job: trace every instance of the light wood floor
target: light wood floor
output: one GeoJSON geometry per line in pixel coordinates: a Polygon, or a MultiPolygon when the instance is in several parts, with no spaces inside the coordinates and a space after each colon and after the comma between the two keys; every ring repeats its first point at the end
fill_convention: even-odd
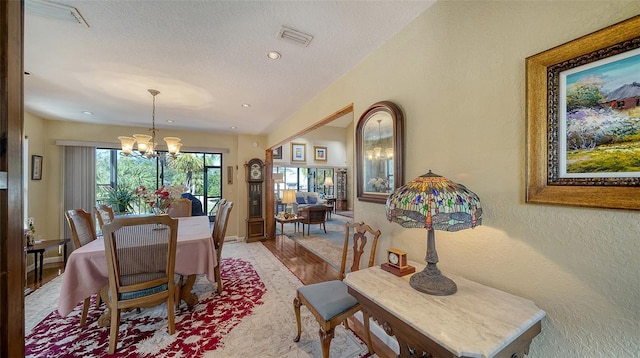
{"type": "MultiPolygon", "coordinates": [[[[284,265],[306,285],[336,279],[338,278],[338,270],[302,246],[287,237],[279,234],[274,240],[269,240],[262,242],[264,246],[270,250],[284,265]]],[[[27,288],[34,290],[38,289],[64,272],[63,263],[44,264],[42,281],[35,280],[33,271],[28,274],[27,281],[27,288]]],[[[372,335],[374,348],[377,355],[383,358],[392,357],[396,356],[395,352],[372,335]]],[[[360,337],[364,339],[363,326],[356,320],[350,318],[349,323],[350,328],[360,337]]],[[[291,327],[292,340],[295,334],[295,327],[291,327]]],[[[296,292],[291,292],[291,302],[296,292]]],[[[291,312],[293,315],[293,303],[292,302],[291,312]]]]}

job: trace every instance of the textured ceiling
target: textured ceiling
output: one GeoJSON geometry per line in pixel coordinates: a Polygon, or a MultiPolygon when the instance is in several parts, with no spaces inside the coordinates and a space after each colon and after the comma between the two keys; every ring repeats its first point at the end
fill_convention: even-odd
{"type": "Polygon", "coordinates": [[[77,9],[89,26],[25,12],[24,69],[31,74],[25,77],[25,110],[49,119],[150,127],[152,98],[146,89],[153,88],[161,92],[156,98],[156,126],[161,128],[194,129],[212,132],[266,134],[324,89],[346,73],[425,10],[432,1],[115,1],[62,1],[58,3],[77,9]],[[315,36],[307,48],[277,37],[283,25],[315,36]],[[283,57],[275,62],[265,56],[271,49],[280,52],[283,57]],[[247,108],[241,107],[244,102],[252,105],[247,108]]]}

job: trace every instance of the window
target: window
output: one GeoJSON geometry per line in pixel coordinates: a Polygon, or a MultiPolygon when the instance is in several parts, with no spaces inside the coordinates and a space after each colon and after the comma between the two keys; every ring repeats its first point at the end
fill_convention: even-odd
{"type": "MultiPolygon", "coordinates": [[[[197,197],[202,203],[204,212],[211,216],[215,214],[215,204],[220,200],[222,193],[222,153],[182,153],[176,158],[165,157],[164,155],[151,159],[121,155],[119,149],[96,149],[96,197],[97,203],[105,202],[108,188],[123,188],[132,193],[136,187],[143,185],[154,190],[164,185],[188,185],[190,193],[197,197]]],[[[151,210],[137,198],[131,204],[133,213],[147,213],[151,210]]]]}
{"type": "Polygon", "coordinates": [[[333,195],[333,187],[324,185],[327,176],[329,176],[333,178],[334,170],[333,168],[317,168],[295,167],[274,167],[273,173],[283,173],[283,183],[275,185],[276,197],[282,198],[283,190],[286,189],[290,189],[302,192],[316,192],[328,195],[333,195]]]}

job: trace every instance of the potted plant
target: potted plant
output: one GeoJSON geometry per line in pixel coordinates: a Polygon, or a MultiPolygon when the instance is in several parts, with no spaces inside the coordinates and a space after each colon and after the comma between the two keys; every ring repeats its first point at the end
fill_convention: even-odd
{"type": "Polygon", "coordinates": [[[124,213],[129,212],[133,210],[131,203],[137,199],[134,192],[127,187],[123,185],[117,185],[115,188],[111,187],[105,187],[103,199],[104,203],[112,207],[115,212],[120,213],[124,213]]]}

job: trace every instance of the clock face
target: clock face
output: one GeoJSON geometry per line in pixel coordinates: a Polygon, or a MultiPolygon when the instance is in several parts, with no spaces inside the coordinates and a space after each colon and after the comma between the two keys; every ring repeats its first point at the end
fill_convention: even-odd
{"type": "Polygon", "coordinates": [[[393,252],[389,252],[388,254],[388,258],[389,262],[390,263],[394,265],[398,265],[399,263],[399,258],[398,254],[397,254],[393,252]]]}
{"type": "Polygon", "coordinates": [[[250,178],[253,179],[261,179],[262,174],[261,169],[259,164],[255,163],[253,164],[252,165],[250,171],[250,178]]]}

